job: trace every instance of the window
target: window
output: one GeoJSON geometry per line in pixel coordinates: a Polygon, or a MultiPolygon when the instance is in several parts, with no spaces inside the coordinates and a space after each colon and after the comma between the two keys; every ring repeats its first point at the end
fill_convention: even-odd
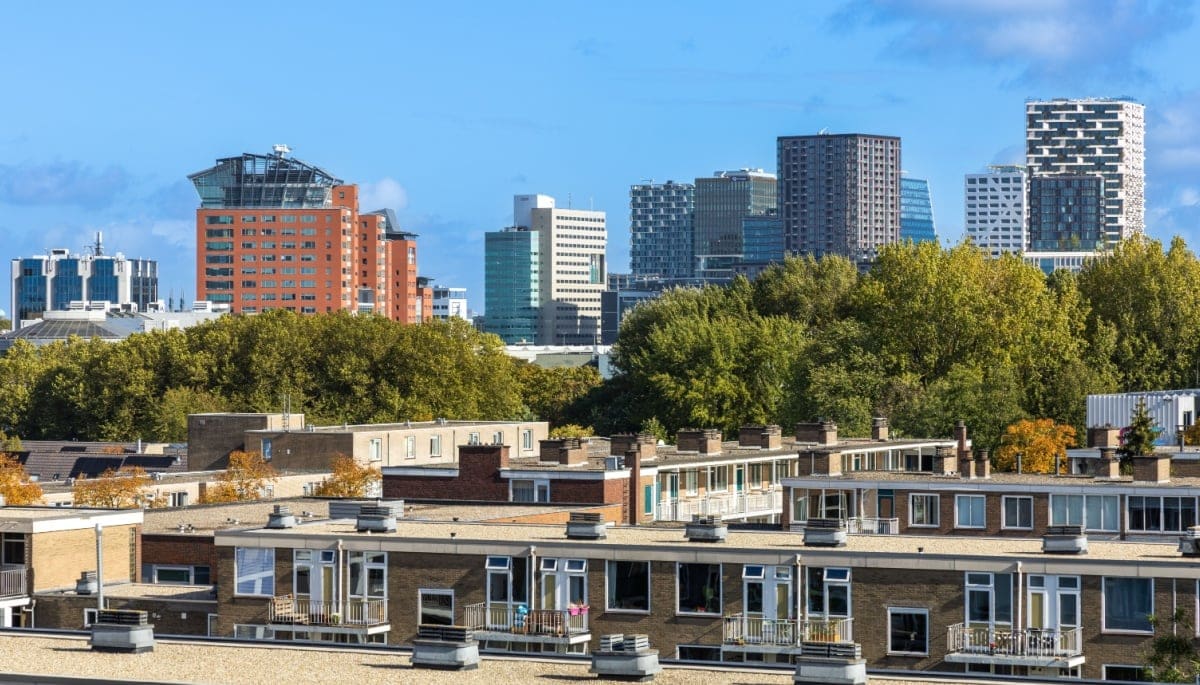
{"type": "Polygon", "coordinates": [[[1024,497],[1004,496],[1002,500],[1003,518],[1002,527],[1008,529],[1032,529],[1032,497],[1024,497]]]}
{"type": "Polygon", "coordinates": [[[677,613],[719,614],[721,610],[721,566],[717,564],[687,563],[677,563],[677,613]]]}
{"type": "Polygon", "coordinates": [[[0,547],[0,562],[6,566],[25,565],[25,551],[26,551],[24,534],[19,533],[4,533],[2,540],[2,547],[0,547]]]}
{"type": "Polygon", "coordinates": [[[435,590],[421,589],[419,593],[419,625],[439,625],[448,626],[453,625],[454,609],[454,597],[453,590],[435,590]]]}
{"type": "Polygon", "coordinates": [[[368,456],[370,461],[378,461],[382,460],[382,438],[370,438],[368,445],[368,456]]]}
{"type": "Polygon", "coordinates": [[[261,452],[264,461],[270,461],[272,458],[273,446],[272,439],[268,438],[261,439],[261,452]]]}
{"type": "Polygon", "coordinates": [[[1154,613],[1153,578],[1134,578],[1104,577],[1103,582],[1103,631],[1153,632],[1153,627],[1149,617],[1154,613]]]}
{"type": "Polygon", "coordinates": [[[501,430],[493,433],[492,442],[491,444],[496,445],[500,445],[505,444],[504,438],[504,434],[501,430]]]}
{"type": "Polygon", "coordinates": [[[646,612],[650,611],[650,563],[643,561],[607,561],[606,566],[607,598],[607,609],[613,611],[637,611],[646,612]]]}
{"type": "Polygon", "coordinates": [[[487,603],[492,604],[524,603],[528,601],[528,583],[529,559],[522,557],[488,556],[485,563],[485,569],[488,577],[487,582],[487,603]]]}
{"type": "Polygon", "coordinates": [[[83,625],[84,628],[88,628],[98,620],[98,608],[84,608],[83,625]]]}
{"type": "Polygon", "coordinates": [[[415,459],[416,455],[416,440],[415,436],[405,436],[405,459],[415,459]]]}
{"type": "Polygon", "coordinates": [[[1145,680],[1144,667],[1131,665],[1113,665],[1105,664],[1103,667],[1102,679],[1108,681],[1125,681],[1140,682],[1145,680]]]}
{"type": "Polygon", "coordinates": [[[349,595],[353,598],[386,598],[387,594],[386,578],[387,558],[387,552],[357,552],[351,551],[348,556],[349,576],[349,595]]]}
{"type": "Polygon", "coordinates": [[[956,528],[985,528],[985,496],[979,495],[957,495],[955,500],[956,514],[956,528]]]}
{"type": "Polygon", "coordinates": [[[522,431],[522,449],[527,450],[533,449],[533,431],[527,429],[522,431]]]}
{"type": "Polygon", "coordinates": [[[544,503],[550,501],[550,484],[548,479],[512,479],[510,483],[510,502],[540,502],[544,503]]]}
{"type": "Polygon", "coordinates": [[[430,448],[429,446],[430,457],[441,457],[441,435],[433,435],[430,439],[430,448]]]}
{"type": "Polygon", "coordinates": [[[711,492],[725,492],[728,488],[728,469],[722,466],[709,469],[709,479],[708,490],[711,492]]]}
{"type": "Polygon", "coordinates": [[[1095,531],[1115,532],[1119,530],[1119,504],[1117,495],[1065,495],[1051,494],[1050,499],[1050,525],[1084,525],[1086,530],[1095,531]]]}
{"type": "Polygon", "coordinates": [[[809,499],[807,490],[797,488],[792,490],[792,509],[791,513],[792,521],[802,523],[807,522],[809,515],[809,499]]]}
{"type": "Polygon", "coordinates": [[[235,594],[270,596],[274,594],[274,567],[275,561],[273,548],[250,548],[236,547],[235,552],[235,594]]]}
{"type": "Polygon", "coordinates": [[[721,661],[721,648],[716,646],[706,645],[684,645],[682,644],[677,647],[679,660],[686,661],[721,661]]]}
{"type": "Polygon", "coordinates": [[[966,573],[966,622],[976,626],[983,625],[1012,624],[1013,590],[1012,574],[966,573]]]}
{"type": "Polygon", "coordinates": [[[1194,497],[1158,497],[1128,496],[1128,527],[1131,532],[1180,532],[1196,524],[1196,501],[1194,497]]]}
{"type": "Polygon", "coordinates": [[[910,526],[938,527],[940,523],[940,507],[938,495],[918,494],[911,494],[910,499],[910,526]]]}
{"type": "Polygon", "coordinates": [[[694,470],[683,471],[685,493],[690,496],[696,496],[698,493],[698,472],[694,470]]]}
{"type": "Polygon", "coordinates": [[[888,647],[888,654],[907,655],[927,655],[929,651],[929,613],[928,609],[916,609],[888,607],[889,630],[888,647]]]}
{"type": "Polygon", "coordinates": [[[825,616],[848,617],[850,613],[850,570],[846,568],[823,568],[811,567],[807,569],[808,575],[808,609],[810,614],[825,616]]]}
{"type": "Polygon", "coordinates": [[[478,432],[470,432],[468,436],[468,445],[477,445],[481,444],[479,434],[478,432]]]}
{"type": "Polygon", "coordinates": [[[191,585],[192,581],[191,567],[187,566],[155,566],[152,578],[152,583],[191,585]]]}

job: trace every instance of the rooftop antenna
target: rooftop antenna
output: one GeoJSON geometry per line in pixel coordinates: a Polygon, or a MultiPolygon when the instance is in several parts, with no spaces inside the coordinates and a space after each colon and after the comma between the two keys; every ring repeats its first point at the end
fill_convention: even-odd
{"type": "Polygon", "coordinates": [[[291,151],[288,145],[284,144],[276,144],[272,147],[274,154],[278,157],[283,157],[289,154],[291,151]]]}
{"type": "Polygon", "coordinates": [[[818,135],[828,135],[828,127],[824,127],[819,130],[818,135]]]}
{"type": "Polygon", "coordinates": [[[94,256],[101,256],[103,253],[102,236],[102,232],[97,231],[96,236],[96,240],[93,247],[93,252],[94,256]]]}
{"type": "Polygon", "coordinates": [[[282,429],[286,432],[290,430],[290,417],[291,409],[290,392],[285,391],[282,395],[283,406],[282,425],[282,429]]]}

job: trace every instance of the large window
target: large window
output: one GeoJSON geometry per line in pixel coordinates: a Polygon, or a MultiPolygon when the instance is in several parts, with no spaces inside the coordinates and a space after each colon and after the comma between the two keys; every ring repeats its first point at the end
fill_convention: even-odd
{"type": "Polygon", "coordinates": [[[888,607],[889,630],[888,645],[888,653],[902,655],[927,655],[929,651],[929,609],[919,609],[888,607]]]}
{"type": "Polygon", "coordinates": [[[487,573],[487,600],[489,604],[528,603],[528,577],[529,559],[525,557],[488,556],[484,567],[487,573]]]}
{"type": "Polygon", "coordinates": [[[793,522],[807,522],[809,517],[809,503],[808,490],[797,488],[792,490],[792,504],[791,517],[793,522]]]}
{"type": "Polygon", "coordinates": [[[356,598],[386,598],[387,594],[386,574],[387,564],[387,552],[349,552],[348,559],[349,568],[350,596],[356,598]]]}
{"type": "Polygon", "coordinates": [[[1158,497],[1128,496],[1128,527],[1131,532],[1180,532],[1196,524],[1196,499],[1192,497],[1158,497]]]}
{"type": "Polygon", "coordinates": [[[1012,624],[1013,606],[1013,574],[970,573],[966,573],[966,622],[973,627],[1012,624]]]}
{"type": "Polygon", "coordinates": [[[1006,529],[1033,529],[1033,502],[1032,497],[1004,496],[1002,500],[1003,518],[1002,527],[1006,529]]]}
{"type": "Polygon", "coordinates": [[[924,494],[911,494],[910,499],[910,526],[936,527],[940,526],[940,504],[938,495],[924,494]]]}
{"type": "Polygon", "coordinates": [[[956,516],[956,528],[985,528],[985,506],[986,498],[982,495],[957,495],[955,500],[956,516]]]}
{"type": "Polygon", "coordinates": [[[1086,530],[1110,532],[1119,531],[1119,504],[1117,495],[1073,495],[1051,494],[1050,499],[1050,525],[1058,526],[1065,525],[1083,525],[1086,530]]]}
{"type": "Polygon", "coordinates": [[[514,479],[510,481],[511,493],[511,501],[531,503],[538,502],[544,503],[550,501],[550,480],[538,479],[514,479]]]}
{"type": "Polygon", "coordinates": [[[721,565],[715,564],[678,563],[677,568],[677,612],[685,613],[720,614],[722,605],[721,584],[721,565]]]}
{"type": "Polygon", "coordinates": [[[144,581],[160,584],[203,585],[209,584],[211,575],[209,565],[148,565],[142,569],[144,581]]]}
{"type": "Polygon", "coordinates": [[[698,472],[695,470],[688,470],[682,472],[684,483],[684,490],[687,495],[692,496],[696,496],[698,493],[698,472]]]}
{"type": "Polygon", "coordinates": [[[807,569],[808,575],[808,614],[835,617],[848,617],[850,613],[850,568],[821,568],[811,567],[807,569]]]}
{"type": "Polygon", "coordinates": [[[709,479],[708,490],[711,492],[725,492],[728,488],[728,469],[724,466],[720,466],[709,469],[709,479]]]}
{"type": "Polygon", "coordinates": [[[235,552],[235,594],[272,596],[274,592],[274,548],[250,548],[236,547],[235,552]]]}
{"type": "Polygon", "coordinates": [[[1153,628],[1150,617],[1154,614],[1153,578],[1136,578],[1104,577],[1103,582],[1103,629],[1107,631],[1153,632],[1153,628]]]}
{"type": "Polygon", "coordinates": [[[25,538],[23,533],[3,533],[3,537],[2,548],[0,548],[0,562],[8,566],[25,565],[25,538]]]}
{"type": "Polygon", "coordinates": [[[607,589],[607,609],[615,611],[641,611],[646,612],[650,610],[650,563],[642,561],[608,561],[606,565],[607,589]]]}
{"type": "Polygon", "coordinates": [[[453,625],[454,611],[454,597],[453,590],[441,590],[421,589],[419,593],[419,625],[437,625],[448,626],[453,625]]]}

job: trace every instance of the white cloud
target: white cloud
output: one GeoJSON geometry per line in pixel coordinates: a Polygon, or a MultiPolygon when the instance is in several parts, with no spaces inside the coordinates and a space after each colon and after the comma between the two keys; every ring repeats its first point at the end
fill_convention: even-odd
{"type": "Polygon", "coordinates": [[[388,176],[376,182],[360,184],[360,207],[365,211],[373,211],[381,209],[401,210],[407,207],[408,201],[406,189],[397,181],[388,176]]]}

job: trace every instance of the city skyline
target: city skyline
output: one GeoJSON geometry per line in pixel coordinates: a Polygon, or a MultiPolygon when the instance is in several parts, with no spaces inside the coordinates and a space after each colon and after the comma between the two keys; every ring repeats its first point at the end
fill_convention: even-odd
{"type": "MultiPolygon", "coordinates": [[[[1198,32],[1191,5],[1166,2],[1113,2],[1109,12],[1082,11],[1084,2],[1043,5],[853,2],[834,5],[733,8],[700,3],[682,13],[670,8],[639,8],[639,21],[630,24],[619,6],[569,8],[535,4],[514,8],[474,7],[472,22],[462,22],[450,7],[363,8],[331,20],[311,4],[282,16],[270,6],[239,8],[240,21],[250,30],[288,36],[293,43],[328,35],[376,34],[386,48],[339,44],[336,59],[309,61],[302,83],[304,107],[266,107],[261,72],[245,69],[245,33],[229,33],[220,10],[198,15],[172,6],[16,8],[0,35],[0,53],[15,65],[38,53],[38,68],[13,72],[7,85],[21,102],[0,114],[0,227],[7,259],[64,247],[80,252],[98,230],[130,257],[158,260],[162,295],[194,297],[194,213],[200,202],[185,177],[220,155],[269,152],[271,144],[289,143],[297,156],[361,184],[362,210],[397,209],[401,230],[420,234],[421,273],[438,285],[466,287],[473,309],[483,304],[483,234],[509,224],[512,195],[545,192],[576,208],[605,210],[609,217],[608,267],[616,273],[629,270],[628,189],[646,179],[689,181],[717,169],[774,168],[776,137],[866,131],[903,139],[905,172],[929,180],[943,242],[956,243],[963,234],[963,175],[1023,160],[1025,99],[1129,96],[1147,106],[1147,234],[1163,240],[1177,234],[1200,245],[1200,82],[1187,68],[1198,32]],[[540,23],[544,41],[512,41],[511,37],[540,23]],[[348,106],[367,92],[382,99],[379,107],[348,106]],[[740,46],[739,61],[729,61],[729,46],[740,46]],[[308,97],[333,83],[327,97],[308,97]]],[[[292,86],[273,84],[271,100],[292,86]]]]}

